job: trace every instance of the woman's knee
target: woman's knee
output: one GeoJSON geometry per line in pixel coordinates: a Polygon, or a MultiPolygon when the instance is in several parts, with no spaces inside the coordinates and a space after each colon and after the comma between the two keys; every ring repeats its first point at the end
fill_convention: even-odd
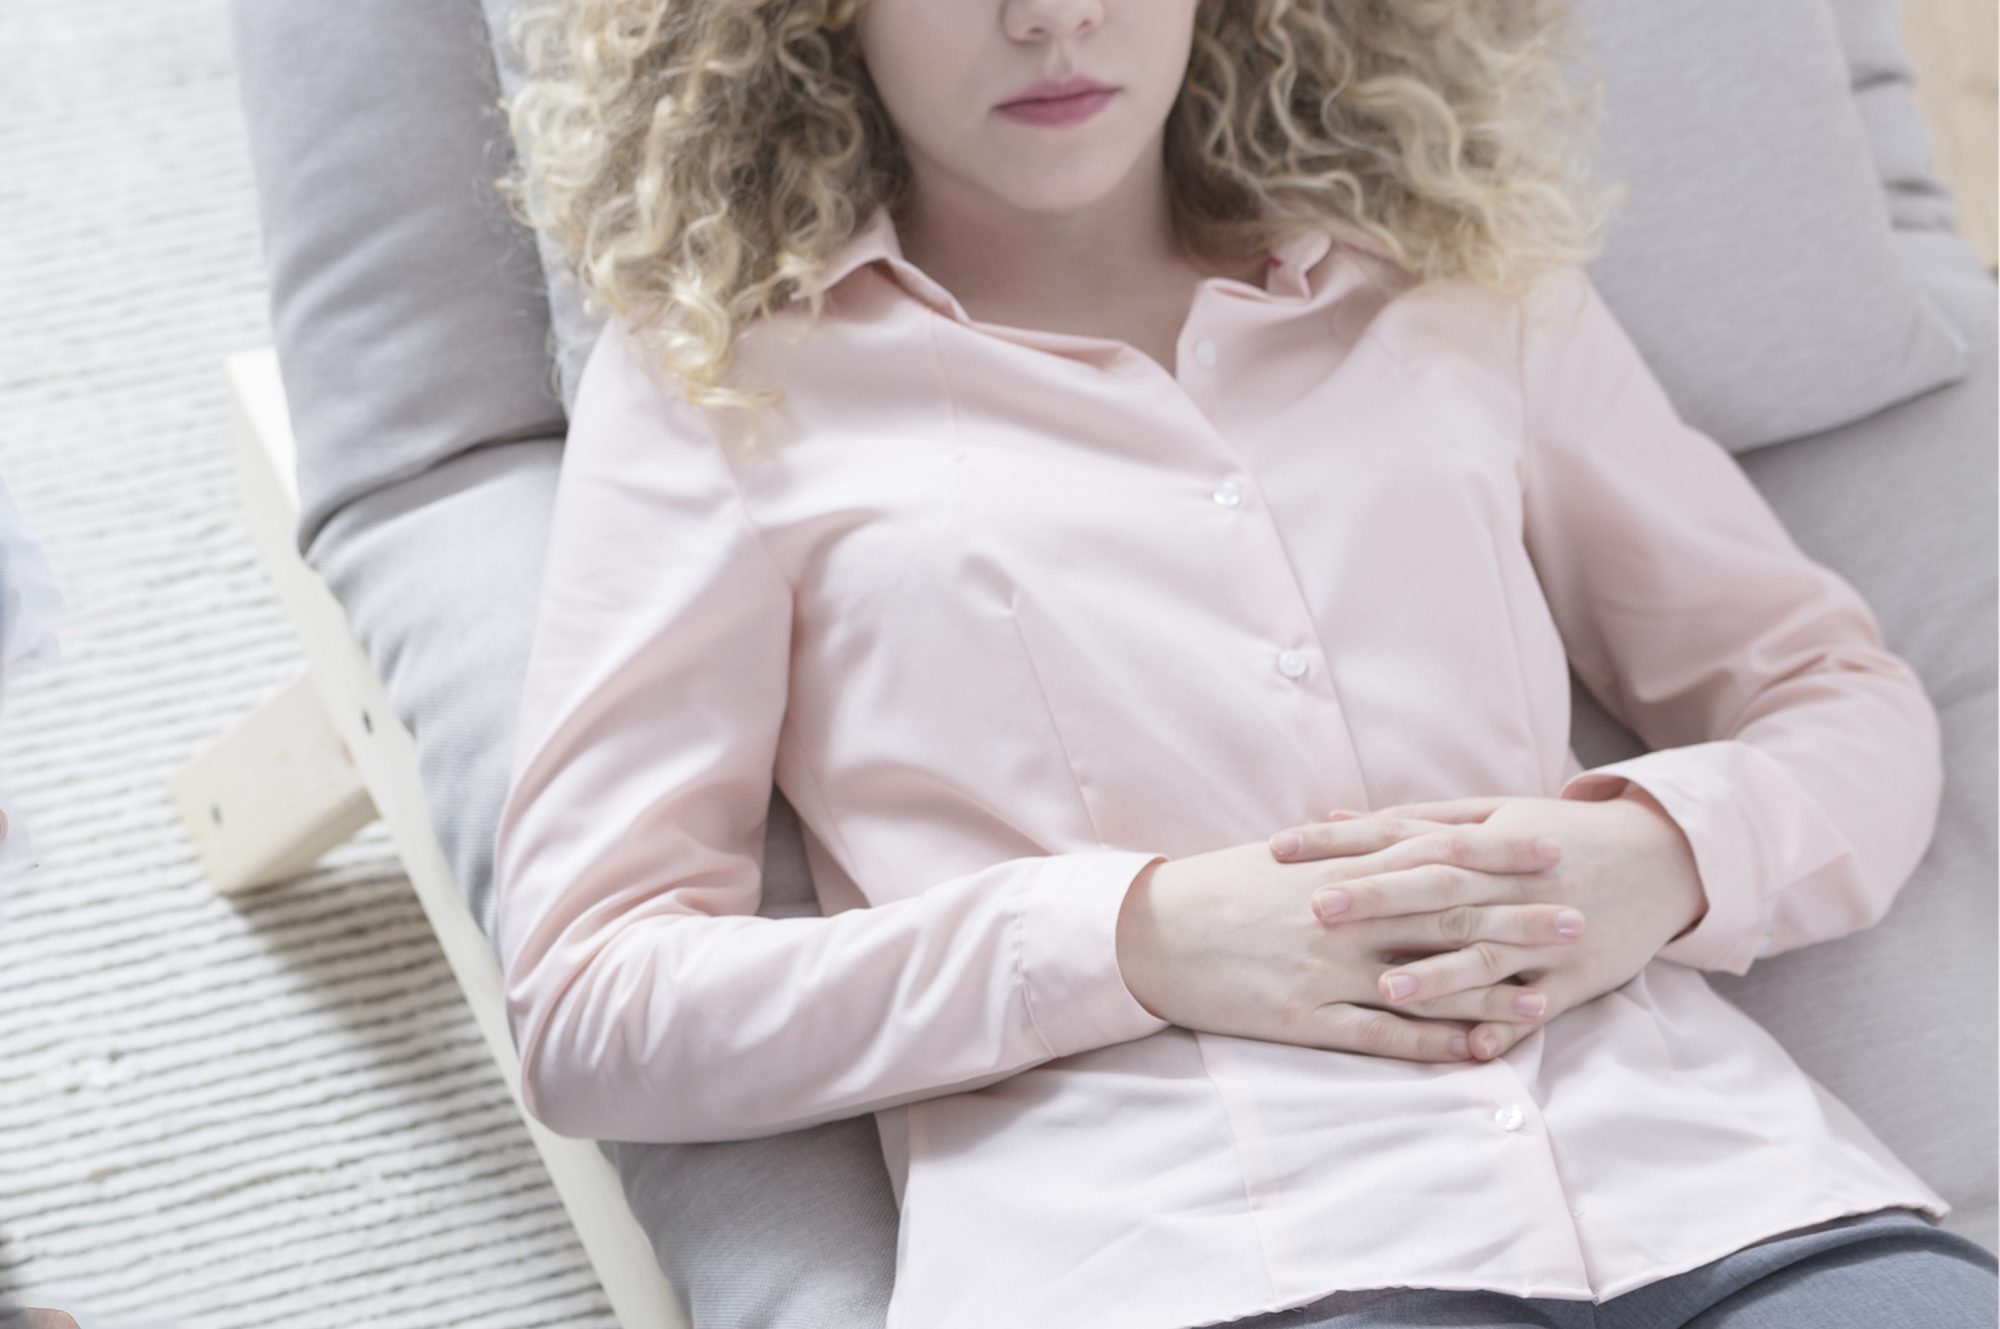
{"type": "Polygon", "coordinates": [[[1974,1241],[1941,1228],[1885,1230],[1867,1240],[1826,1249],[1763,1276],[1686,1322],[1685,1329],[1788,1329],[1801,1324],[1820,1329],[1873,1329],[1886,1325],[1922,1325],[1929,1329],[1992,1329],[2000,1315],[2000,1259],[1974,1241]]]}

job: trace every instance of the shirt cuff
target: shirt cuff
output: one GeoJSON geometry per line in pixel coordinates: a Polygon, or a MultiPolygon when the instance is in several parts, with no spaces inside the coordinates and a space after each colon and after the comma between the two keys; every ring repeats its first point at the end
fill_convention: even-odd
{"type": "Polygon", "coordinates": [[[1745,762],[1770,758],[1738,740],[1720,740],[1652,751],[1576,773],[1563,785],[1559,797],[1595,801],[1618,796],[1629,780],[1657,800],[1680,828],[1691,846],[1708,910],[1690,929],[1663,946],[1655,957],[1693,968],[1743,974],[1762,953],[1770,934],[1777,886],[1754,818],[1745,810],[1742,790],[1752,786],[1731,777],[1745,762]]]}
{"type": "Polygon", "coordinates": [[[1117,962],[1116,925],[1123,902],[1134,879],[1148,864],[1166,861],[1166,855],[1104,849],[1051,856],[1032,877],[1024,895],[1021,919],[1021,972],[1031,1018],[1053,1057],[1063,1057],[1147,1036],[1171,1025],[1141,1005],[1126,985],[1117,962]]]}

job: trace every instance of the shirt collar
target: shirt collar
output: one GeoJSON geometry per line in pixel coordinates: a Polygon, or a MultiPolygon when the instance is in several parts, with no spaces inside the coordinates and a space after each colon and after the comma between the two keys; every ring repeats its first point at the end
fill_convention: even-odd
{"type": "MultiPolygon", "coordinates": [[[[879,259],[887,262],[906,287],[939,310],[966,322],[971,321],[954,296],[905,257],[888,207],[878,204],[863,225],[837,250],[827,266],[822,282],[828,292],[859,268],[879,259]]],[[[1255,291],[1251,298],[1270,299],[1284,298],[1303,299],[1314,294],[1308,274],[1333,245],[1328,231],[1302,225],[1271,248],[1272,270],[1269,289],[1255,291]]]]}

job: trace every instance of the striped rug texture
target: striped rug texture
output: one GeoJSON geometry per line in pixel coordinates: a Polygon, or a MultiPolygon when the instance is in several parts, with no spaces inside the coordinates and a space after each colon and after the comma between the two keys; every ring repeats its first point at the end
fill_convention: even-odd
{"type": "Polygon", "coordinates": [[[210,891],[173,813],[165,781],[182,762],[304,667],[300,649],[259,567],[237,509],[221,364],[224,355],[269,343],[265,278],[225,0],[50,0],[0,6],[0,478],[61,587],[60,660],[10,676],[0,697],[0,788],[36,852],[0,862],[0,1306],[62,1307],[88,1329],[616,1327],[608,1306],[384,835],[374,826],[299,879],[228,900],[210,891]]]}

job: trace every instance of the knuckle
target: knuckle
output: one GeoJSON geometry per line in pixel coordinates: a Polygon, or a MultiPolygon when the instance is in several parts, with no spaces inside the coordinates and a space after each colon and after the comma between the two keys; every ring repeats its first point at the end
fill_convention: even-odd
{"type": "Polygon", "coordinates": [[[1472,957],[1480,973],[1490,981],[1496,980],[1504,974],[1506,966],[1506,956],[1498,946],[1487,940],[1475,941],[1465,949],[1472,957]]]}
{"type": "Polygon", "coordinates": [[[1467,896],[1470,879],[1466,873],[1455,867],[1440,865],[1432,870],[1432,889],[1440,900],[1451,902],[1463,900],[1467,896]]]}
{"type": "Polygon", "coordinates": [[[1470,942],[1475,936],[1477,925],[1477,914],[1473,906],[1460,904],[1439,911],[1436,915],[1441,936],[1447,942],[1458,944],[1470,942]]]}
{"type": "Polygon", "coordinates": [[[1395,847],[1409,840],[1411,833],[1409,824],[1395,818],[1375,817],[1360,823],[1344,823],[1354,828],[1357,836],[1364,836],[1371,848],[1379,850],[1395,847]]]}
{"type": "Polygon", "coordinates": [[[1387,1055],[1393,1048],[1393,1026],[1385,1014],[1363,1011],[1351,1024],[1349,1032],[1354,1045],[1357,1049],[1372,1055],[1387,1055]]]}
{"type": "Polygon", "coordinates": [[[1459,864],[1468,861],[1472,849],[1464,832],[1453,830],[1440,830],[1432,834],[1433,850],[1439,860],[1447,864],[1459,864]]]}
{"type": "Polygon", "coordinates": [[[1371,818],[1364,821],[1351,821],[1338,824],[1348,837],[1348,842],[1356,853],[1368,853],[1395,852],[1400,839],[1393,821],[1380,818],[1371,818]]]}

